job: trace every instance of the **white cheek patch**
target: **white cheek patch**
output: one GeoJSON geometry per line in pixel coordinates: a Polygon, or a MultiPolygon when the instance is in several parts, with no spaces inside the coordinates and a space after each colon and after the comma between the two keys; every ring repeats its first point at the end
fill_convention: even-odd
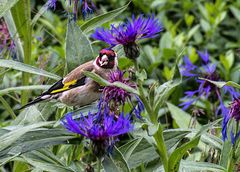
{"type": "Polygon", "coordinates": [[[103,60],[101,61],[105,61],[109,59],[108,58],[107,55],[103,55],[101,59],[103,60]]]}

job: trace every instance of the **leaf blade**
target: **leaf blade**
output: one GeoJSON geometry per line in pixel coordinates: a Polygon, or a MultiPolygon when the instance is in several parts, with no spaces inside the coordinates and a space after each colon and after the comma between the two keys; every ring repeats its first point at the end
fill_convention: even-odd
{"type": "Polygon", "coordinates": [[[51,78],[57,80],[61,79],[61,77],[52,73],[46,71],[35,67],[30,65],[15,61],[11,60],[0,59],[0,67],[5,68],[9,68],[25,72],[39,75],[51,78]]]}

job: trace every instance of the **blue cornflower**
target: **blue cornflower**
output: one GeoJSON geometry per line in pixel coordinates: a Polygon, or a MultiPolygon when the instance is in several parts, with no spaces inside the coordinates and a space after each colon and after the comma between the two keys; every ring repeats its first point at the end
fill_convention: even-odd
{"type": "MultiPolygon", "coordinates": [[[[231,104],[230,108],[225,110],[226,111],[222,114],[224,115],[223,117],[222,128],[222,132],[223,140],[225,141],[227,138],[227,132],[228,124],[232,118],[234,120],[238,123],[235,125],[239,125],[240,117],[240,99],[236,98],[238,99],[233,100],[233,102],[231,104]]],[[[234,134],[233,129],[230,133],[231,139],[232,144],[234,144],[239,137],[240,135],[240,131],[238,131],[235,133],[234,134]]]]}
{"type": "Polygon", "coordinates": [[[49,8],[53,8],[55,11],[56,7],[56,4],[57,0],[49,0],[47,1],[47,5],[49,8]]]}
{"type": "Polygon", "coordinates": [[[14,41],[14,40],[11,36],[6,23],[5,24],[4,20],[0,20],[0,53],[1,53],[0,57],[5,55],[4,51],[5,52],[9,52],[10,56],[14,59],[16,58],[16,47],[14,41]]]}
{"type": "MultiPolygon", "coordinates": [[[[96,8],[93,2],[91,1],[93,0],[69,0],[69,5],[70,7],[73,3],[73,12],[74,20],[75,22],[77,18],[78,8],[80,3],[81,12],[82,12],[83,19],[85,19],[87,14],[93,13],[94,9],[96,9],[96,8]]],[[[55,10],[56,6],[56,4],[57,0],[48,0],[47,5],[47,7],[52,8],[55,10]]]]}
{"type": "MultiPolygon", "coordinates": [[[[204,96],[204,97],[209,98],[207,97],[211,96],[211,98],[219,100],[220,103],[216,113],[220,110],[223,112],[226,108],[223,102],[221,95],[220,90],[217,86],[212,83],[205,80],[203,80],[197,79],[200,77],[214,81],[220,81],[220,77],[216,70],[216,64],[212,64],[210,61],[209,55],[207,51],[203,52],[198,51],[198,54],[200,57],[202,61],[202,65],[200,68],[192,63],[188,57],[186,56],[184,57],[183,62],[184,64],[180,66],[180,70],[182,75],[188,77],[189,79],[192,78],[196,79],[197,83],[199,83],[199,86],[197,90],[190,91],[186,91],[183,100],[187,100],[179,105],[183,107],[184,111],[185,110],[187,109],[200,98],[204,96]]],[[[232,97],[232,98],[240,96],[239,92],[236,92],[234,88],[230,86],[224,86],[223,89],[225,93],[229,93],[232,97]]]]}
{"type": "Polygon", "coordinates": [[[95,113],[88,112],[88,116],[83,116],[83,114],[81,114],[81,116],[79,120],[74,120],[72,116],[72,113],[67,114],[63,120],[62,119],[62,124],[63,124],[65,128],[74,133],[80,134],[85,137],[91,140],[93,144],[93,149],[94,153],[98,156],[102,156],[107,150],[111,149],[111,148],[116,141],[118,136],[126,133],[133,130],[133,125],[131,124],[130,117],[129,115],[124,116],[122,112],[116,119],[116,115],[110,111],[109,107],[101,101],[100,102],[98,106],[98,111],[95,115],[95,113]]]}
{"type": "Polygon", "coordinates": [[[157,36],[163,29],[162,24],[158,21],[160,20],[156,19],[154,15],[150,16],[146,18],[142,15],[136,18],[133,14],[131,19],[127,19],[127,22],[121,24],[116,27],[113,25],[111,25],[111,29],[98,28],[94,34],[92,34],[92,38],[96,39],[97,40],[103,41],[110,45],[112,47],[113,47],[119,44],[123,45],[124,49],[125,52],[127,57],[135,59],[139,56],[139,49],[136,43],[138,40],[146,38],[153,38],[157,36]]]}
{"type": "Polygon", "coordinates": [[[93,2],[91,1],[93,0],[80,0],[80,3],[82,11],[83,18],[87,18],[85,17],[89,14],[92,14],[94,10],[95,8],[96,10],[96,8],[93,2]]]}
{"type": "Polygon", "coordinates": [[[144,105],[140,98],[137,96],[136,95],[137,105],[134,107],[133,112],[135,113],[136,117],[140,119],[141,118],[141,114],[144,110],[144,105]]]}

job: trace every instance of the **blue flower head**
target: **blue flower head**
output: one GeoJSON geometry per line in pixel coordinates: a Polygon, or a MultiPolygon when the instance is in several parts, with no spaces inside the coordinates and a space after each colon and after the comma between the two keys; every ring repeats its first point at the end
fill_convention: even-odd
{"type": "Polygon", "coordinates": [[[85,19],[88,14],[92,14],[93,12],[96,8],[93,2],[91,1],[93,0],[80,0],[80,2],[83,18],[85,19]]]}
{"type": "Polygon", "coordinates": [[[56,8],[56,4],[57,0],[48,0],[47,3],[47,7],[52,8],[55,10],[56,8]]]}
{"type": "Polygon", "coordinates": [[[144,110],[144,104],[143,103],[138,96],[136,96],[137,104],[134,108],[133,111],[135,113],[136,117],[140,119],[142,117],[141,114],[144,110]]]}
{"type": "Polygon", "coordinates": [[[0,57],[5,56],[5,52],[6,53],[8,52],[10,56],[14,59],[16,59],[16,47],[14,41],[14,40],[11,35],[8,29],[8,27],[4,20],[1,20],[0,18],[0,53],[1,53],[0,57]]]}
{"type": "Polygon", "coordinates": [[[114,145],[115,141],[117,141],[118,136],[126,133],[132,130],[133,130],[133,125],[131,124],[130,117],[129,115],[124,116],[123,112],[116,118],[115,114],[111,113],[108,107],[109,106],[104,105],[100,100],[100,105],[97,107],[99,108],[97,114],[89,112],[87,116],[81,116],[79,120],[77,120],[73,119],[72,114],[70,113],[66,115],[62,121],[63,126],[71,132],[79,134],[91,140],[93,144],[93,149],[94,153],[98,156],[101,156],[114,145]]]}
{"type": "MultiPolygon", "coordinates": [[[[231,104],[230,108],[225,110],[223,114],[222,131],[223,140],[225,141],[228,138],[227,135],[228,124],[232,118],[234,120],[237,122],[237,125],[240,125],[238,124],[240,120],[240,99],[236,98],[238,99],[233,100],[233,102],[231,104]]],[[[235,133],[232,131],[230,132],[231,140],[232,144],[234,144],[239,137],[240,135],[240,131],[237,131],[237,133],[235,133]]]]}
{"type": "Polygon", "coordinates": [[[97,40],[103,41],[110,45],[112,47],[113,47],[120,44],[123,45],[125,53],[127,57],[135,59],[139,56],[139,50],[136,41],[146,38],[153,38],[157,36],[163,29],[162,24],[158,21],[160,20],[156,19],[154,15],[146,17],[146,18],[142,15],[136,18],[132,14],[132,19],[128,19],[126,23],[121,24],[116,27],[113,25],[111,25],[111,29],[98,28],[94,34],[92,34],[92,38],[96,39],[97,40]]]}
{"type": "MultiPolygon", "coordinates": [[[[198,85],[199,85],[197,90],[187,91],[185,93],[185,97],[183,98],[184,102],[179,105],[182,106],[184,110],[188,109],[190,106],[202,97],[208,98],[210,95],[212,99],[217,100],[220,102],[216,112],[217,114],[221,109],[221,112],[225,111],[226,107],[224,105],[221,94],[220,89],[214,84],[208,81],[199,79],[199,77],[214,81],[220,81],[221,79],[219,75],[216,70],[216,64],[212,64],[210,61],[209,55],[207,51],[203,52],[198,51],[199,56],[202,61],[202,65],[201,67],[195,66],[186,55],[183,60],[183,65],[180,66],[180,68],[181,74],[189,79],[193,78],[197,81],[198,85]]],[[[228,93],[233,97],[231,98],[240,96],[239,92],[236,92],[234,88],[229,86],[224,86],[223,89],[225,93],[228,93]]]]}
{"type": "MultiPolygon", "coordinates": [[[[73,3],[73,14],[74,18],[73,16],[74,21],[76,21],[78,12],[79,5],[80,3],[80,5],[81,10],[82,14],[84,20],[88,14],[93,13],[94,9],[96,9],[96,8],[93,2],[91,1],[93,0],[69,0],[69,5],[70,7],[73,3]]],[[[55,10],[56,8],[56,4],[57,0],[48,0],[47,5],[48,8],[53,8],[55,10]]]]}

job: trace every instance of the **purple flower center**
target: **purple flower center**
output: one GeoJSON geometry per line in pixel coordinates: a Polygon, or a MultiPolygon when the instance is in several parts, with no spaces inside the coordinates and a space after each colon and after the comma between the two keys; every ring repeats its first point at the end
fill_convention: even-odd
{"type": "Polygon", "coordinates": [[[229,115],[232,119],[233,118],[238,122],[240,119],[240,99],[235,99],[232,103],[229,111],[229,115]]]}

